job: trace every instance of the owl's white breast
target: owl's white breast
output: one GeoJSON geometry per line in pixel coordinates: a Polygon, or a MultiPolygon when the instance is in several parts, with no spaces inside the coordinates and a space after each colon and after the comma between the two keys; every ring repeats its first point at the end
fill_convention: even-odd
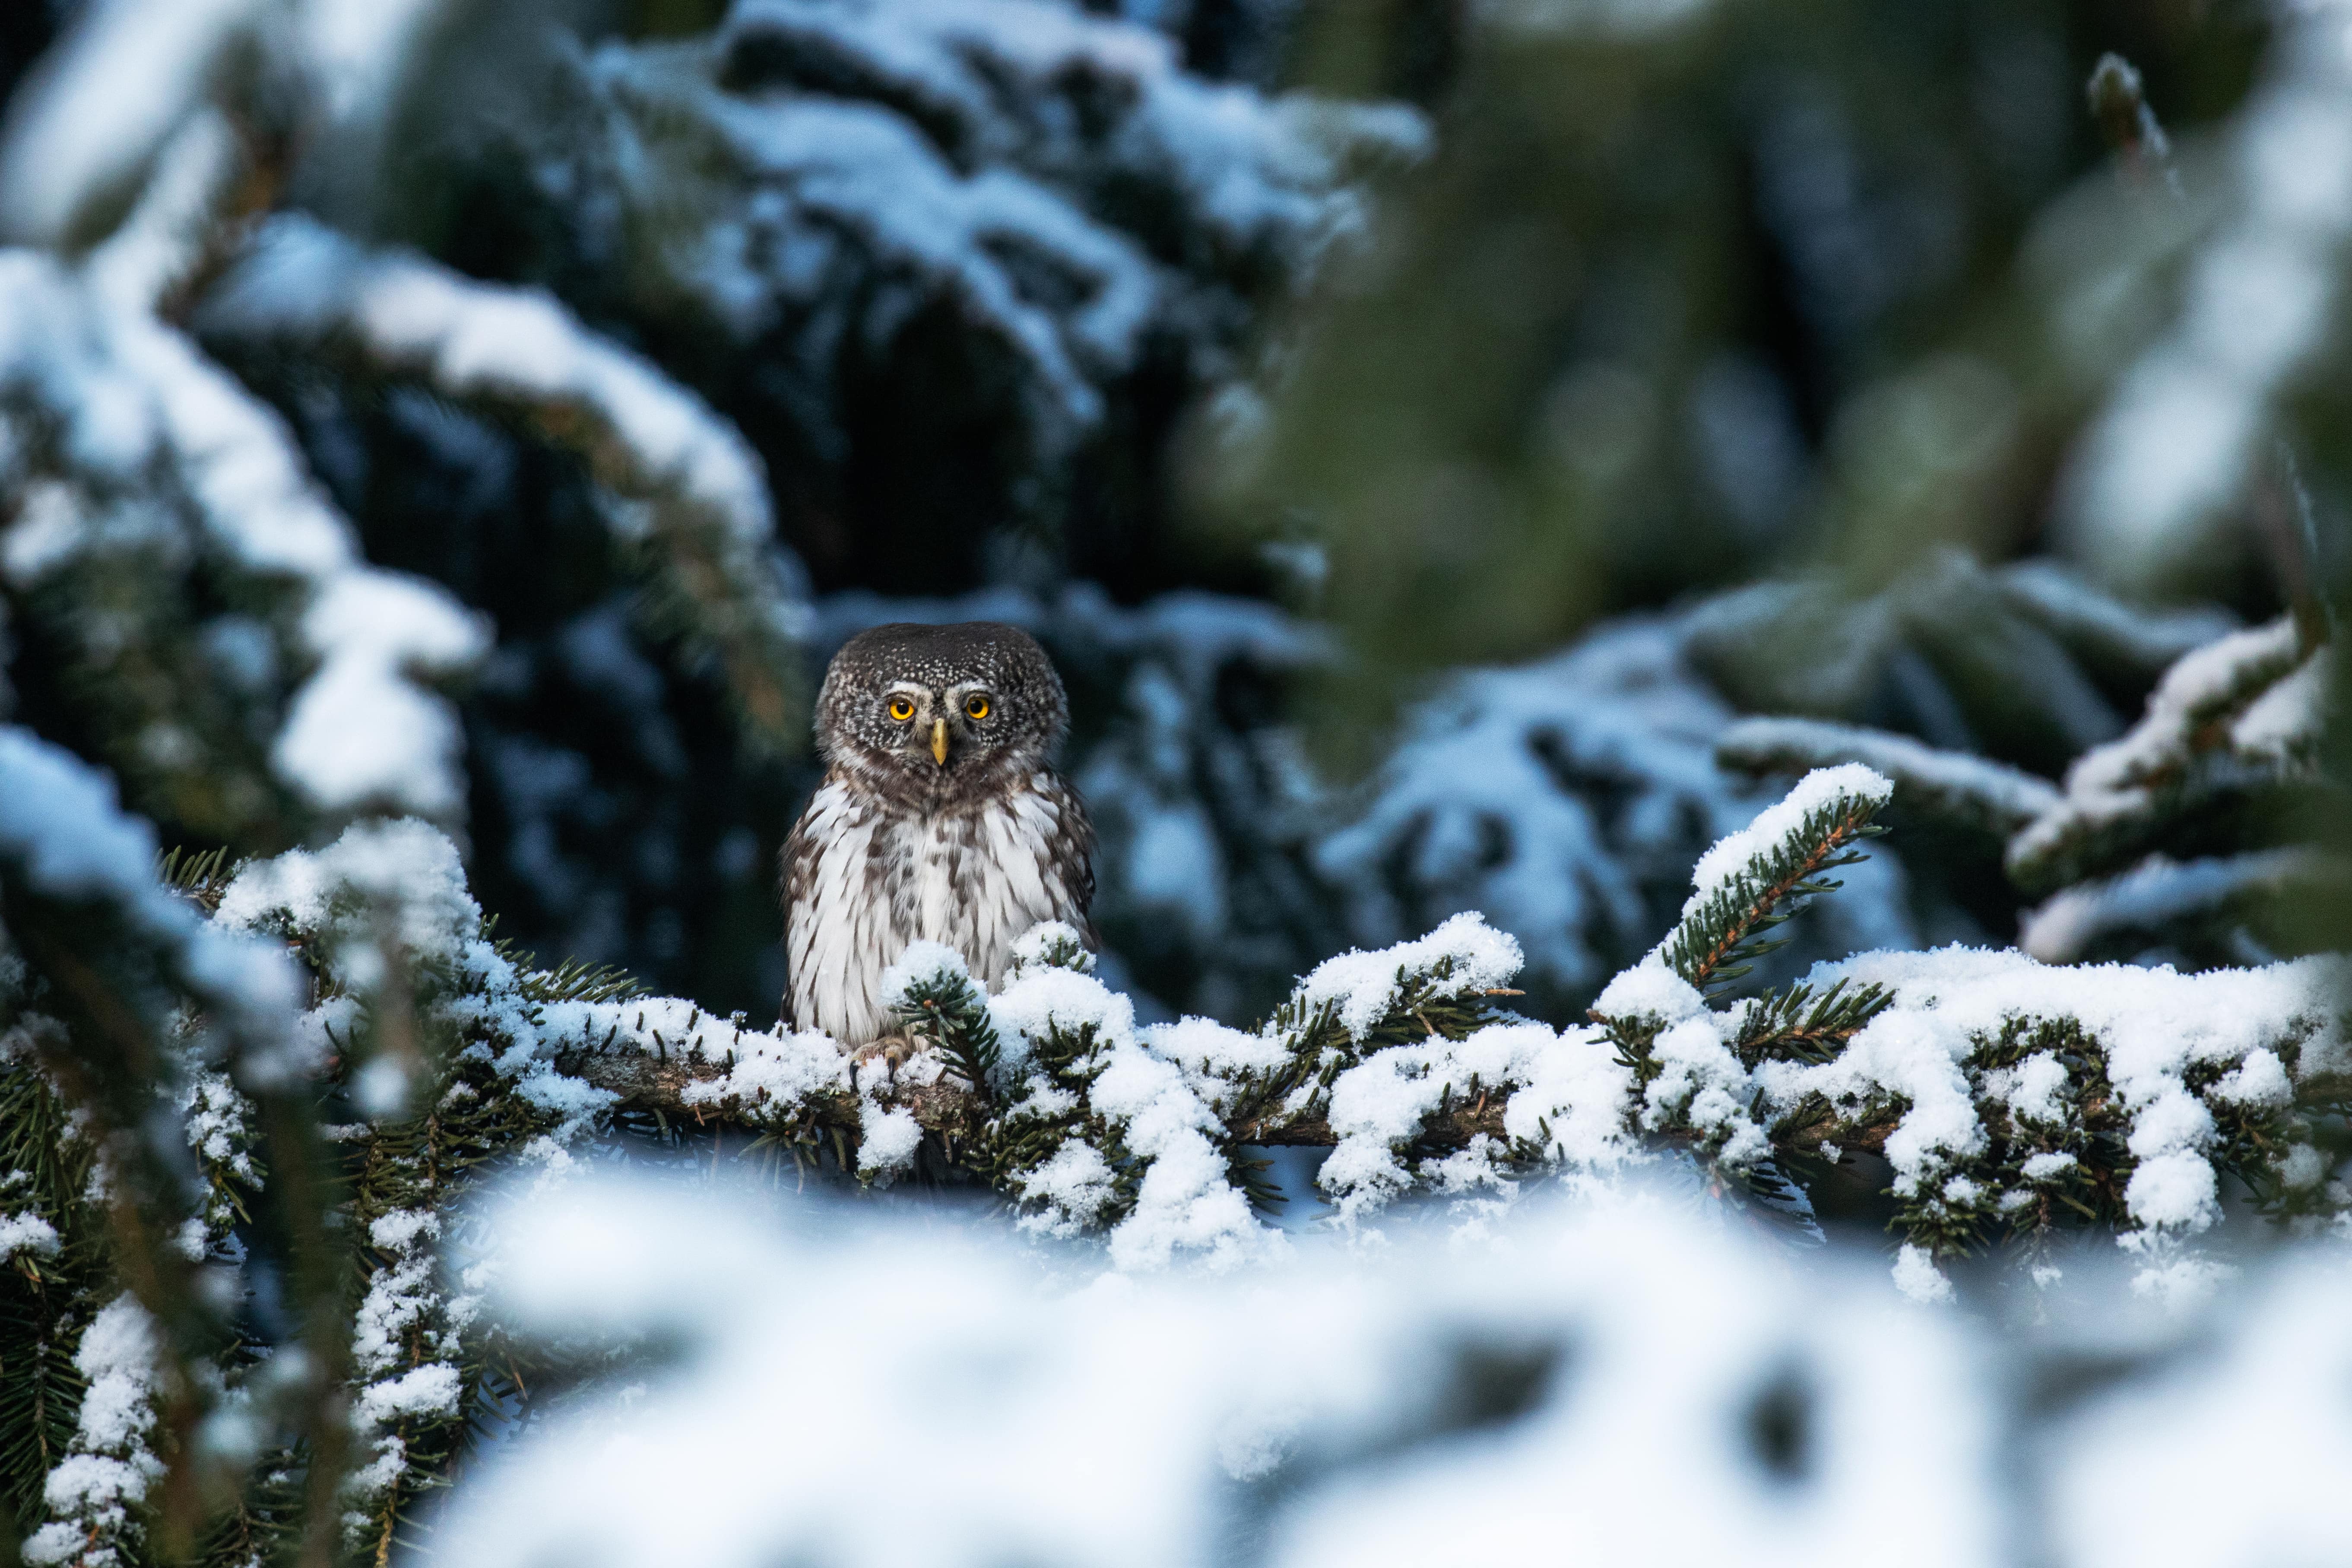
{"type": "Polygon", "coordinates": [[[815,847],[814,871],[803,896],[787,911],[787,954],[793,1019],[798,1027],[818,1027],[852,1045],[887,1034],[890,1024],[876,996],[882,972],[917,939],[943,942],[962,954],[977,977],[992,988],[1004,979],[1014,941],[1040,921],[1082,919],[1075,893],[1055,869],[1054,846],[1064,826],[1055,795],[1035,787],[1022,787],[976,808],[935,816],[892,809],[829,781],[813,801],[800,830],[815,847]]]}

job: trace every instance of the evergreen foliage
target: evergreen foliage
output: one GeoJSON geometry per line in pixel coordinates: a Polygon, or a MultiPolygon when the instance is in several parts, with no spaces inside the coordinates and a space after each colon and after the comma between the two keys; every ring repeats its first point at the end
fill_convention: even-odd
{"type": "MultiPolygon", "coordinates": [[[[489,1293],[504,1261],[472,1204],[499,1183],[552,1191],[600,1164],[819,1188],[875,1213],[961,1192],[1063,1270],[1234,1269],[1282,1253],[1262,1151],[1316,1146],[1333,1230],[1476,1233],[1528,1194],[1662,1178],[1798,1241],[1859,1212],[1886,1220],[1903,1289],[1936,1300],[1973,1260],[2022,1294],[2111,1240],[2147,1292],[2187,1296],[2218,1278],[2225,1243],[2343,1229],[2351,1081],[2331,550],[2347,489],[2330,314],[2352,227],[2304,185],[2350,168],[2305,110],[2352,100],[2352,70],[2315,12],[2180,21],[2132,66],[2069,60],[2097,7],[1490,6],[1406,25],[1283,5],[1150,8],[1167,30],[1045,0],[737,0],[687,29],[545,27],[529,7],[415,8],[355,61],[343,9],[122,0],[0,26],[0,1542],[36,1564],[385,1563],[430,1549],[436,1496],[559,1405],[583,1352],[513,1331],[489,1293]],[[793,756],[816,660],[863,624],[973,615],[1032,626],[1068,673],[1081,728],[1071,767],[1104,823],[1102,953],[1043,927],[992,994],[944,950],[906,954],[881,1050],[753,1025],[778,994],[770,853],[811,763],[793,756]],[[2235,611],[2133,605],[2022,549],[2049,543],[2144,589],[2203,571],[2235,611]],[[2301,330],[2241,332],[2242,269],[2309,283],[2301,330]],[[1951,131],[1965,75],[2009,126],[2063,103],[2039,150],[1951,131]],[[1371,736],[1362,687],[1406,715],[1352,788],[1307,740],[1371,736]],[[1188,541],[1165,514],[1176,468],[1240,533],[1188,541]],[[1325,79],[1438,105],[1431,113],[1284,89],[1325,79]],[[2219,149],[2176,154],[2151,106],[2161,98],[2219,149]],[[1863,858],[1886,816],[1907,858],[1863,858]]],[[[1447,1352],[1422,1403],[1475,1426],[1538,1374],[1447,1352]]]]}
{"type": "Polygon", "coordinates": [[[2053,962],[2155,952],[2223,964],[2322,947],[2346,881],[2337,857],[2309,847],[2310,827],[2341,810],[2341,787],[2317,763],[2330,702],[2333,652],[2290,617],[2221,637],[2181,655],[2157,684],[2137,725],[2073,760],[2060,786],[1972,755],[1928,748],[1885,731],[1804,720],[1751,719],[1728,729],[1718,744],[1727,763],[1759,771],[1857,762],[1885,770],[1896,782],[1897,802],[1917,816],[1990,837],[2017,899],[2040,900],[2021,915],[2020,944],[2053,962]]]}

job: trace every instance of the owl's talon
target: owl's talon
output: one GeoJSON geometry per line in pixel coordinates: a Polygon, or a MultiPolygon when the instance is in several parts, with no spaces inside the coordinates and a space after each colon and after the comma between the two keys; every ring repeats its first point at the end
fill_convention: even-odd
{"type": "Polygon", "coordinates": [[[863,1066],[879,1058],[893,1073],[914,1054],[917,1047],[914,1041],[903,1035],[885,1036],[856,1047],[851,1053],[853,1062],[863,1066]]]}

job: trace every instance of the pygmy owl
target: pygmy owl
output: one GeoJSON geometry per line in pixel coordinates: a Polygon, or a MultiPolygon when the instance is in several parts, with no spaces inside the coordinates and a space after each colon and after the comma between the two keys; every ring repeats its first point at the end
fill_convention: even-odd
{"type": "Polygon", "coordinates": [[[993,988],[1005,977],[1014,941],[1041,921],[1065,921],[1093,940],[1087,915],[1093,890],[1093,831],[1078,796],[1054,771],[1049,759],[1068,718],[1064,688],[1043,649],[1027,633],[998,623],[888,624],[854,637],[832,659],[818,699],[815,731],[829,772],[782,847],[788,1013],[795,1028],[822,1030],[853,1048],[891,1033],[892,1021],[877,994],[882,973],[915,940],[937,941],[961,952],[975,977],[993,988]]]}

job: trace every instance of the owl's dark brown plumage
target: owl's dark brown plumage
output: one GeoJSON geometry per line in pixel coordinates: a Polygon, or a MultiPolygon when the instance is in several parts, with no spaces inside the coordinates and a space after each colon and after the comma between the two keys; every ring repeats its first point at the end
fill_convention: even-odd
{"type": "Polygon", "coordinates": [[[893,624],[855,637],[832,659],[817,704],[817,740],[829,772],[784,845],[782,862],[788,985],[785,1008],[795,1028],[822,1030],[855,1047],[889,1032],[890,1021],[877,994],[882,973],[915,940],[939,941],[962,953],[976,977],[992,987],[1004,978],[1013,942],[1039,921],[1061,920],[1091,938],[1093,830],[1076,794],[1052,769],[1050,755],[1066,726],[1066,697],[1049,659],[1027,633],[992,622],[940,626],[893,624]]]}

